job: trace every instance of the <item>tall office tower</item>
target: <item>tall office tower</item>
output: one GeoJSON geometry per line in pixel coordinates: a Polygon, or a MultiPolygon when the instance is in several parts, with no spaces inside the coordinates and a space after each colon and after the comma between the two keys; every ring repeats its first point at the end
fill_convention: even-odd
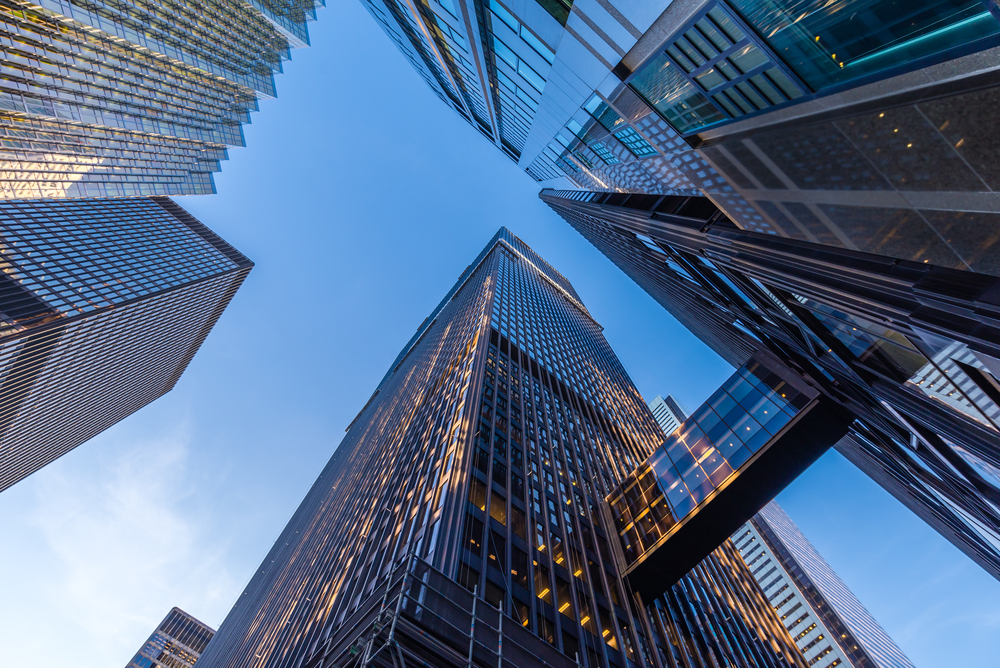
{"type": "Polygon", "coordinates": [[[857,668],[914,668],[909,660],[847,587],[777,503],[771,502],[731,537],[751,572],[807,660],[857,668]]]}
{"type": "Polygon", "coordinates": [[[656,423],[570,282],[507,230],[502,228],[467,269],[401,352],[251,580],[199,661],[199,668],[427,665],[446,666],[657,667],[728,665],[768,667],[806,665],[728,540],[665,593],[642,609],[622,584],[615,555],[617,529],[606,520],[603,497],[663,440],[656,423]]]}
{"type": "Polygon", "coordinates": [[[665,399],[659,395],[648,404],[651,411],[654,417],[664,433],[668,435],[672,433],[687,419],[687,416],[673,397],[669,394],[665,399]]]}
{"type": "MultiPolygon", "coordinates": [[[[1000,279],[977,273],[742,230],[705,198],[669,196],[543,191],[541,197],[680,321],[735,367],[744,363],[757,351],[766,350],[820,384],[824,394],[856,416],[850,434],[838,444],[839,451],[996,577],[1000,578],[1000,347],[1000,279]]],[[[922,241],[901,235],[898,240],[919,246],[922,241]]]]}
{"type": "Polygon", "coordinates": [[[617,0],[442,0],[410,5],[400,0],[366,0],[371,11],[438,94],[546,188],[709,196],[738,227],[789,238],[996,275],[1000,271],[996,153],[1000,145],[992,127],[1000,77],[1000,15],[994,0],[843,0],[695,0],[688,2],[617,0]]]}
{"type": "Polygon", "coordinates": [[[0,398],[0,491],[6,488],[172,389],[253,265],[244,256],[167,198],[0,201],[0,398]]]}
{"type": "Polygon", "coordinates": [[[35,198],[185,195],[215,192],[212,177],[230,147],[244,145],[242,129],[259,98],[275,96],[274,76],[292,48],[307,45],[306,23],[322,0],[211,3],[200,0],[168,6],[142,0],[126,3],[74,0],[42,0],[37,4],[15,1],[4,3],[1,60],[5,75],[0,84],[0,198],[35,198]]]}
{"type": "Polygon", "coordinates": [[[174,607],[159,625],[139,651],[125,668],[191,668],[204,650],[215,633],[213,629],[178,608],[174,607]]]}

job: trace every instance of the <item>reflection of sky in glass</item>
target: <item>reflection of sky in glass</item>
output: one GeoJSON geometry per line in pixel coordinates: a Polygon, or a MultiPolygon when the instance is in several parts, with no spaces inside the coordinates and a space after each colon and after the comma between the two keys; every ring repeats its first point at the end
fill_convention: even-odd
{"type": "Polygon", "coordinates": [[[808,403],[808,399],[758,362],[751,362],[739,370],[717,391],[612,493],[610,500],[627,559],[631,564],[725,481],[767,443],[808,403]]]}

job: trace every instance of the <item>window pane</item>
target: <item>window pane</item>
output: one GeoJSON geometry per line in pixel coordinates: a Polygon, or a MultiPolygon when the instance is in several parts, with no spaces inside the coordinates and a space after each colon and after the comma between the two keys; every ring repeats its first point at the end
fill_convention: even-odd
{"type": "Polygon", "coordinates": [[[912,60],[948,51],[977,39],[1000,34],[1000,26],[980,0],[836,0],[733,0],[732,4],[797,74],[816,90],[907,63],[912,60]]]}
{"type": "Polygon", "coordinates": [[[703,128],[727,118],[717,107],[684,76],[665,54],[661,54],[640,71],[631,84],[678,132],[686,133],[703,128]]]}

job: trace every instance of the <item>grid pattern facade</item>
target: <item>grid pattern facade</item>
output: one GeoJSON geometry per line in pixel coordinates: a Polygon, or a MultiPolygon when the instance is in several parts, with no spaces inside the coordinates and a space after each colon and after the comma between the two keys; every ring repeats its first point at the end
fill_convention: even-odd
{"type": "Polygon", "coordinates": [[[214,191],[212,177],[229,146],[243,146],[242,125],[257,108],[257,97],[275,95],[273,76],[289,56],[290,47],[306,45],[305,21],[314,17],[315,0],[211,5],[200,1],[159,4],[141,1],[42,0],[38,5],[12,0],[0,4],[0,59],[5,75],[0,85],[0,198],[37,198],[204,194],[214,191]]]}
{"type": "Polygon", "coordinates": [[[750,569],[808,660],[817,659],[817,664],[881,668],[912,668],[912,664],[825,561],[777,503],[771,502],[734,536],[733,540],[750,569]],[[809,613],[795,628],[788,624],[809,613]]]}
{"type": "Polygon", "coordinates": [[[131,660],[125,668],[191,668],[216,632],[212,629],[175,606],[168,614],[135,656],[131,660]]]}
{"type": "Polygon", "coordinates": [[[502,229],[401,353],[239,599],[199,664],[206,667],[323,665],[324,647],[369,599],[382,597],[388,575],[411,554],[446,574],[537,637],[588,667],[801,666],[798,654],[728,541],[664,596],[641,608],[625,589],[612,556],[611,534],[601,512],[602,497],[661,442],[660,430],[602,334],[567,281],[511,233],[502,229]]]}
{"type": "Polygon", "coordinates": [[[450,107],[513,160],[518,161],[525,146],[547,83],[548,74],[553,64],[561,30],[560,21],[548,12],[555,10],[566,24],[565,9],[560,2],[547,3],[546,8],[529,6],[519,16],[512,9],[520,5],[492,0],[481,2],[462,0],[447,0],[411,4],[401,0],[366,0],[365,6],[434,92],[450,107]]]}
{"type": "Polygon", "coordinates": [[[771,440],[812,401],[758,362],[752,361],[727,380],[679,429],[667,436],[665,442],[608,496],[627,565],[631,566],[651,550],[681,522],[771,440]]]}
{"type": "Polygon", "coordinates": [[[655,399],[648,404],[650,409],[665,435],[670,435],[687,419],[687,415],[674,398],[669,395],[666,399],[658,395],[655,399]]]}
{"type": "Polygon", "coordinates": [[[1000,207],[996,133],[990,131],[1000,95],[1000,13],[990,0],[914,0],[910,2],[798,0],[701,0],[680,5],[662,0],[585,3],[448,0],[409,4],[404,0],[369,0],[372,13],[438,95],[530,175],[548,187],[623,193],[708,196],[743,230],[1000,276],[1000,207]]]}
{"type": "Polygon", "coordinates": [[[1000,353],[995,335],[984,326],[1000,314],[995,277],[884,257],[844,252],[807,243],[790,243],[740,230],[705,199],[700,213],[667,197],[568,192],[563,195],[543,191],[542,198],[703,340],[733,364],[742,364],[753,350],[764,348],[804,369],[826,395],[856,416],[851,433],[837,445],[843,454],[996,577],[1000,577],[1000,518],[995,511],[1000,497],[1000,433],[997,420],[997,376],[1000,353]],[[966,320],[956,314],[964,308],[975,315],[966,320]]]}
{"type": "Polygon", "coordinates": [[[171,389],[253,265],[170,200],[92,200],[85,203],[86,224],[81,224],[79,203],[49,200],[6,203],[0,232],[4,270],[0,283],[0,460],[0,489],[10,486],[171,389]]]}

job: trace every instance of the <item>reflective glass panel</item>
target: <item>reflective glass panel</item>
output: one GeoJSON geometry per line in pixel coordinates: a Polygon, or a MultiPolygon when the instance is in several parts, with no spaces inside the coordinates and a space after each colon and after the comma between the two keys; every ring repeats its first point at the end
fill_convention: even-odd
{"type": "Polygon", "coordinates": [[[860,77],[905,64],[916,59],[943,53],[972,41],[1000,33],[1000,25],[980,0],[732,0],[732,4],[791,68],[800,77],[816,91],[860,77]]]}

